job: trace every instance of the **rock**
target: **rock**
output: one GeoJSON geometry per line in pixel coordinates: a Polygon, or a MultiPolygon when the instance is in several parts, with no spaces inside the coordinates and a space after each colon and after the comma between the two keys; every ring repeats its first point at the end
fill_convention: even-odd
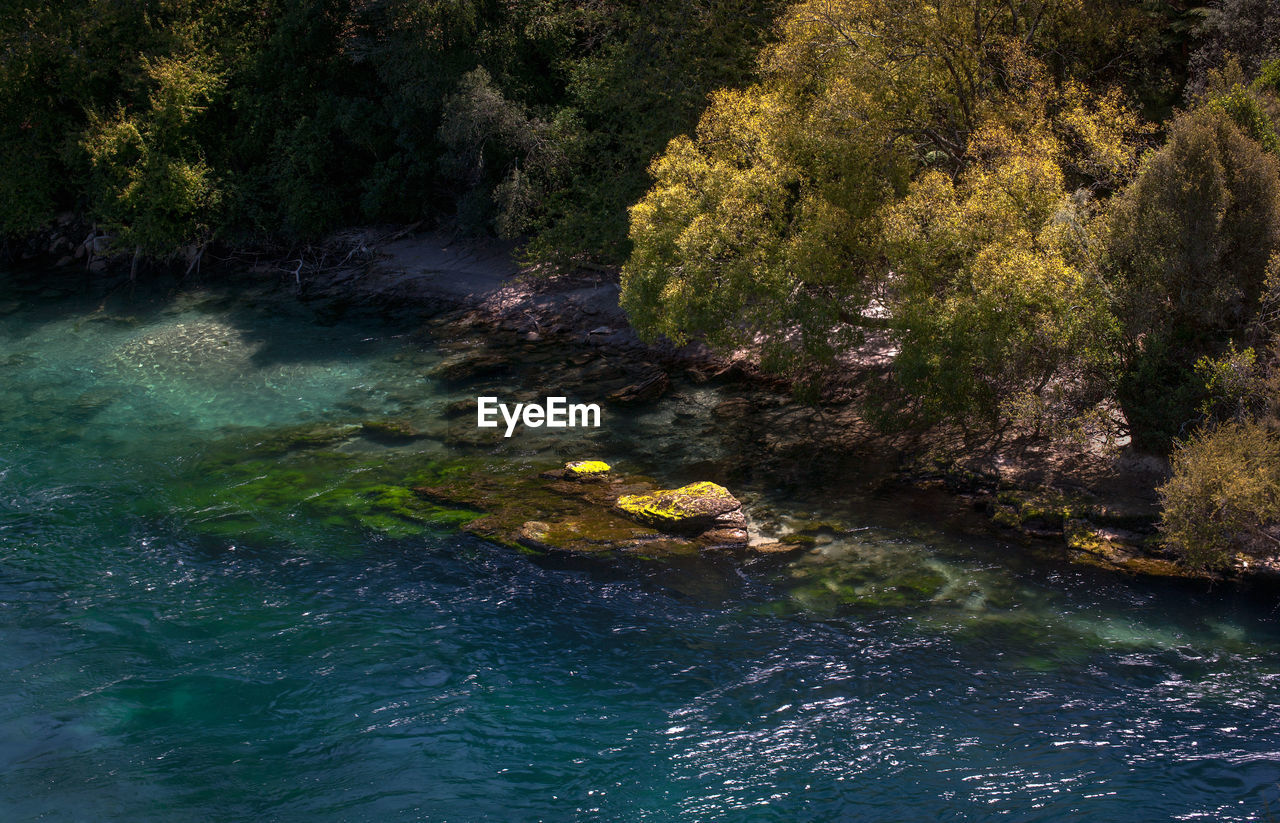
{"type": "Polygon", "coordinates": [[[650,402],[659,398],[665,393],[669,385],[669,379],[666,373],[659,370],[655,370],[636,382],[620,389],[607,397],[610,401],[618,403],[633,403],[650,402]]]}
{"type": "Polygon", "coordinates": [[[708,548],[736,548],[747,544],[749,537],[745,528],[719,528],[706,531],[698,536],[699,542],[708,548]]]}
{"type": "Polygon", "coordinates": [[[595,460],[583,460],[566,463],[563,475],[564,479],[581,480],[590,480],[601,479],[611,470],[611,466],[603,461],[595,460]]]}
{"type": "Polygon", "coordinates": [[[367,439],[383,443],[400,443],[409,441],[421,436],[421,432],[416,429],[410,421],[402,419],[367,420],[361,424],[362,433],[367,439]]]}
{"type": "Polygon", "coordinates": [[[743,543],[746,539],[746,519],[739,501],[725,488],[714,483],[704,481],[687,485],[677,489],[622,496],[617,499],[616,507],[639,522],[667,533],[695,535],[723,530],[741,530],[741,539],[733,542],[743,543]]]}
{"type": "Polygon", "coordinates": [[[510,361],[505,357],[497,354],[487,353],[476,354],[464,353],[463,355],[451,357],[441,362],[429,372],[429,376],[435,379],[448,381],[459,380],[468,380],[493,374],[502,370],[510,365],[510,361]]]}
{"type": "Polygon", "coordinates": [[[788,554],[804,550],[808,547],[791,543],[784,541],[764,541],[756,543],[750,545],[750,548],[757,553],[766,554],[788,554]]]}
{"type": "Polygon", "coordinates": [[[641,551],[646,555],[696,553],[698,547],[693,540],[673,537],[635,522],[612,507],[616,492],[612,483],[583,483],[563,479],[563,470],[536,475],[519,472],[494,471],[494,466],[455,474],[431,486],[413,486],[413,492],[421,499],[452,508],[468,508],[485,513],[462,527],[467,532],[493,542],[532,551],[589,554],[641,551]]]}
{"type": "Polygon", "coordinates": [[[1192,577],[1192,572],[1167,558],[1157,557],[1146,551],[1142,545],[1128,541],[1135,538],[1141,539],[1138,535],[1123,530],[1102,528],[1084,519],[1070,519],[1065,524],[1064,537],[1069,549],[1069,556],[1073,561],[1097,566],[1111,570],[1121,570],[1144,575],[1166,577],[1192,577]]]}
{"type": "Polygon", "coordinates": [[[95,388],[80,394],[66,409],[66,414],[69,419],[78,422],[86,422],[124,396],[125,392],[121,389],[103,388],[95,388]]]}
{"type": "Polygon", "coordinates": [[[732,421],[737,422],[750,419],[755,415],[756,411],[753,405],[746,397],[733,397],[718,403],[713,410],[713,416],[718,421],[732,421]]]}
{"type": "MultiPolygon", "coordinates": [[[[604,510],[585,510],[578,515],[555,521],[525,521],[515,533],[515,544],[541,552],[591,553],[641,550],[660,551],[665,554],[697,552],[692,541],[678,539],[672,540],[625,520],[610,518],[604,510]]],[[[483,527],[484,520],[477,524],[483,527]]]]}
{"type": "Polygon", "coordinates": [[[475,399],[461,399],[452,402],[446,406],[443,412],[445,419],[452,420],[466,416],[471,416],[474,420],[477,405],[475,399]]]}

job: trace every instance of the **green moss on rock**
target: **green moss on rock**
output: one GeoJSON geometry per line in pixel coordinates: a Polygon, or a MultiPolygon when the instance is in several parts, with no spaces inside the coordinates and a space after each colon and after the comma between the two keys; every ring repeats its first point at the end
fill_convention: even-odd
{"type": "Polygon", "coordinates": [[[1112,530],[1103,529],[1084,519],[1072,519],[1067,522],[1064,529],[1064,538],[1070,551],[1071,559],[1079,563],[1096,566],[1110,570],[1120,570],[1138,574],[1162,577],[1187,577],[1192,575],[1192,571],[1169,560],[1151,555],[1142,538],[1136,535],[1125,537],[1112,530]]]}

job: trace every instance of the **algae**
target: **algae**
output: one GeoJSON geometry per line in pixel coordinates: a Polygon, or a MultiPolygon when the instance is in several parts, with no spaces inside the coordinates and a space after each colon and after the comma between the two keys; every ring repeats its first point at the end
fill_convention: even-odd
{"type": "Polygon", "coordinates": [[[410,490],[411,484],[445,478],[463,469],[468,460],[431,461],[412,455],[393,460],[315,449],[314,445],[330,443],[360,429],[354,426],[318,426],[242,434],[227,440],[187,466],[170,486],[171,507],[192,531],[232,540],[276,541],[282,538],[303,543],[316,530],[346,529],[368,531],[396,538],[415,536],[431,530],[453,530],[481,515],[477,510],[425,501],[410,490]]]}

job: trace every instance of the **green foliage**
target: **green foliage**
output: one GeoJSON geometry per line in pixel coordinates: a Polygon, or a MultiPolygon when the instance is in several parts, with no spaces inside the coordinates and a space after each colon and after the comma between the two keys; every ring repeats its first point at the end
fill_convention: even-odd
{"type": "Polygon", "coordinates": [[[1275,123],[1254,92],[1237,85],[1229,93],[1213,99],[1209,104],[1221,109],[1238,127],[1242,132],[1257,142],[1265,149],[1273,154],[1280,154],[1280,137],[1277,133],[1275,123]]]}
{"type": "Polygon", "coordinates": [[[696,141],[678,137],[652,168],[658,184],[631,212],[634,251],[623,271],[623,305],[638,328],[652,338],[659,333],[680,341],[699,333],[719,347],[747,344],[764,331],[767,361],[782,371],[793,371],[804,361],[831,359],[838,344],[843,300],[855,307],[866,302],[870,291],[854,298],[869,266],[871,228],[877,206],[905,182],[901,155],[882,151],[870,128],[866,140],[848,140],[842,153],[821,166],[809,166],[795,153],[836,136],[813,131],[823,125],[816,112],[809,115],[785,94],[755,88],[744,92],[718,92],[700,124],[696,141]]]}
{"type": "MultiPolygon", "coordinates": [[[[781,0],[630,0],[605,5],[582,2],[566,4],[537,24],[574,32],[573,43],[555,58],[564,75],[563,98],[541,117],[552,125],[552,141],[561,160],[556,175],[542,179],[535,171],[525,176],[526,199],[513,201],[525,214],[523,222],[532,237],[527,253],[533,260],[563,263],[585,254],[606,262],[621,263],[629,252],[627,210],[649,187],[648,167],[653,157],[675,136],[692,130],[714,89],[741,84],[754,74],[757,51],[772,34],[774,19],[785,6],[781,0]]],[[[499,214],[510,209],[499,201],[499,214]]]]}
{"type": "Polygon", "coordinates": [[[1251,348],[1237,349],[1234,342],[1229,344],[1226,352],[1216,358],[1207,356],[1202,357],[1195,363],[1195,373],[1204,382],[1205,396],[1198,411],[1207,418],[1223,420],[1244,418],[1247,411],[1254,403],[1259,390],[1259,368],[1255,351],[1251,348]]]}
{"type": "Polygon", "coordinates": [[[493,85],[491,76],[482,67],[463,75],[457,94],[445,98],[440,137],[445,149],[440,162],[447,175],[464,183],[470,208],[459,208],[460,222],[475,224],[492,215],[492,228],[501,237],[519,237],[530,224],[538,192],[554,188],[562,177],[565,160],[555,125],[529,115],[524,106],[508,99],[493,85]]]}
{"type": "Polygon", "coordinates": [[[1178,117],[1171,126],[1168,143],[1148,159],[1139,178],[1111,205],[1106,256],[1115,283],[1116,311],[1125,323],[1128,338],[1127,367],[1117,393],[1139,446],[1160,450],[1192,420],[1202,399],[1202,382],[1192,367],[1200,357],[1217,351],[1231,336],[1242,334],[1258,313],[1270,260],[1280,248],[1280,161],[1243,133],[1223,107],[1209,104],[1178,117]]]}
{"type": "Polygon", "coordinates": [[[123,105],[146,105],[147,95],[154,87],[142,61],[161,58],[191,47],[190,7],[184,2],[160,2],[116,3],[103,0],[74,0],[65,3],[13,5],[0,18],[0,122],[0,234],[19,235],[52,221],[58,211],[84,205],[88,167],[82,139],[93,112],[113,112],[123,105]]]}
{"type": "Polygon", "coordinates": [[[92,116],[84,144],[92,172],[91,187],[96,214],[115,236],[116,245],[160,256],[188,244],[203,244],[209,237],[220,193],[195,137],[195,129],[212,96],[221,88],[220,77],[205,68],[199,59],[142,58],[142,66],[152,85],[145,110],[131,114],[119,109],[112,117],[92,116]]]}
{"type": "Polygon", "coordinates": [[[1164,543],[1188,565],[1208,569],[1224,568],[1236,561],[1238,554],[1251,555],[1274,552],[1279,541],[1271,531],[1280,519],[1280,437],[1258,423],[1230,423],[1201,432],[1178,444],[1172,456],[1173,476],[1159,490],[1163,509],[1161,527],[1164,543]]]}
{"type": "Polygon", "coordinates": [[[0,18],[0,189],[0,234],[33,232],[63,210],[84,211],[111,224],[118,238],[160,256],[209,236],[230,243],[307,240],[347,223],[459,218],[464,227],[532,239],[530,256],[564,262],[583,253],[617,261],[625,254],[626,207],[645,190],[648,161],[671,138],[693,126],[710,90],[748,78],[782,0],[677,0],[458,2],[435,0],[219,0],[198,4],[185,0],[72,0],[66,3],[30,4],[0,18]],[[171,123],[172,104],[151,98],[180,90],[186,82],[201,109],[171,123]]]}
{"type": "Polygon", "coordinates": [[[894,272],[894,314],[898,321],[901,350],[894,368],[901,384],[920,400],[928,419],[949,418],[997,427],[1005,420],[1030,413],[1036,421],[1084,406],[1069,399],[1071,391],[1096,387],[1094,377],[1109,370],[1115,330],[1102,289],[1087,267],[1088,204],[1073,201],[1063,188],[1063,172],[1055,158],[1062,150],[1038,118],[1027,132],[994,123],[981,128],[970,146],[976,160],[956,181],[936,171],[916,179],[908,196],[888,210],[885,222],[885,254],[894,272]]]}
{"type": "Polygon", "coordinates": [[[1258,72],[1258,76],[1253,85],[1254,90],[1260,92],[1269,92],[1273,94],[1280,94],[1280,58],[1264,62],[1258,72]]]}

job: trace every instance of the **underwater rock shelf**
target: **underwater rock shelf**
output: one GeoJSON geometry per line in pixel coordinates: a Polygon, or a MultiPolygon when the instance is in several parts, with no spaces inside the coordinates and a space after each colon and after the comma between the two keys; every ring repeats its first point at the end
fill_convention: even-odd
{"type": "Polygon", "coordinates": [[[596,553],[620,551],[651,555],[691,554],[710,548],[748,548],[747,522],[740,503],[723,487],[710,483],[699,483],[673,490],[660,490],[648,478],[616,477],[602,461],[579,461],[552,472],[499,472],[482,468],[440,484],[413,487],[414,493],[433,504],[479,510],[486,514],[462,526],[463,530],[490,541],[527,550],[596,553]]]}

